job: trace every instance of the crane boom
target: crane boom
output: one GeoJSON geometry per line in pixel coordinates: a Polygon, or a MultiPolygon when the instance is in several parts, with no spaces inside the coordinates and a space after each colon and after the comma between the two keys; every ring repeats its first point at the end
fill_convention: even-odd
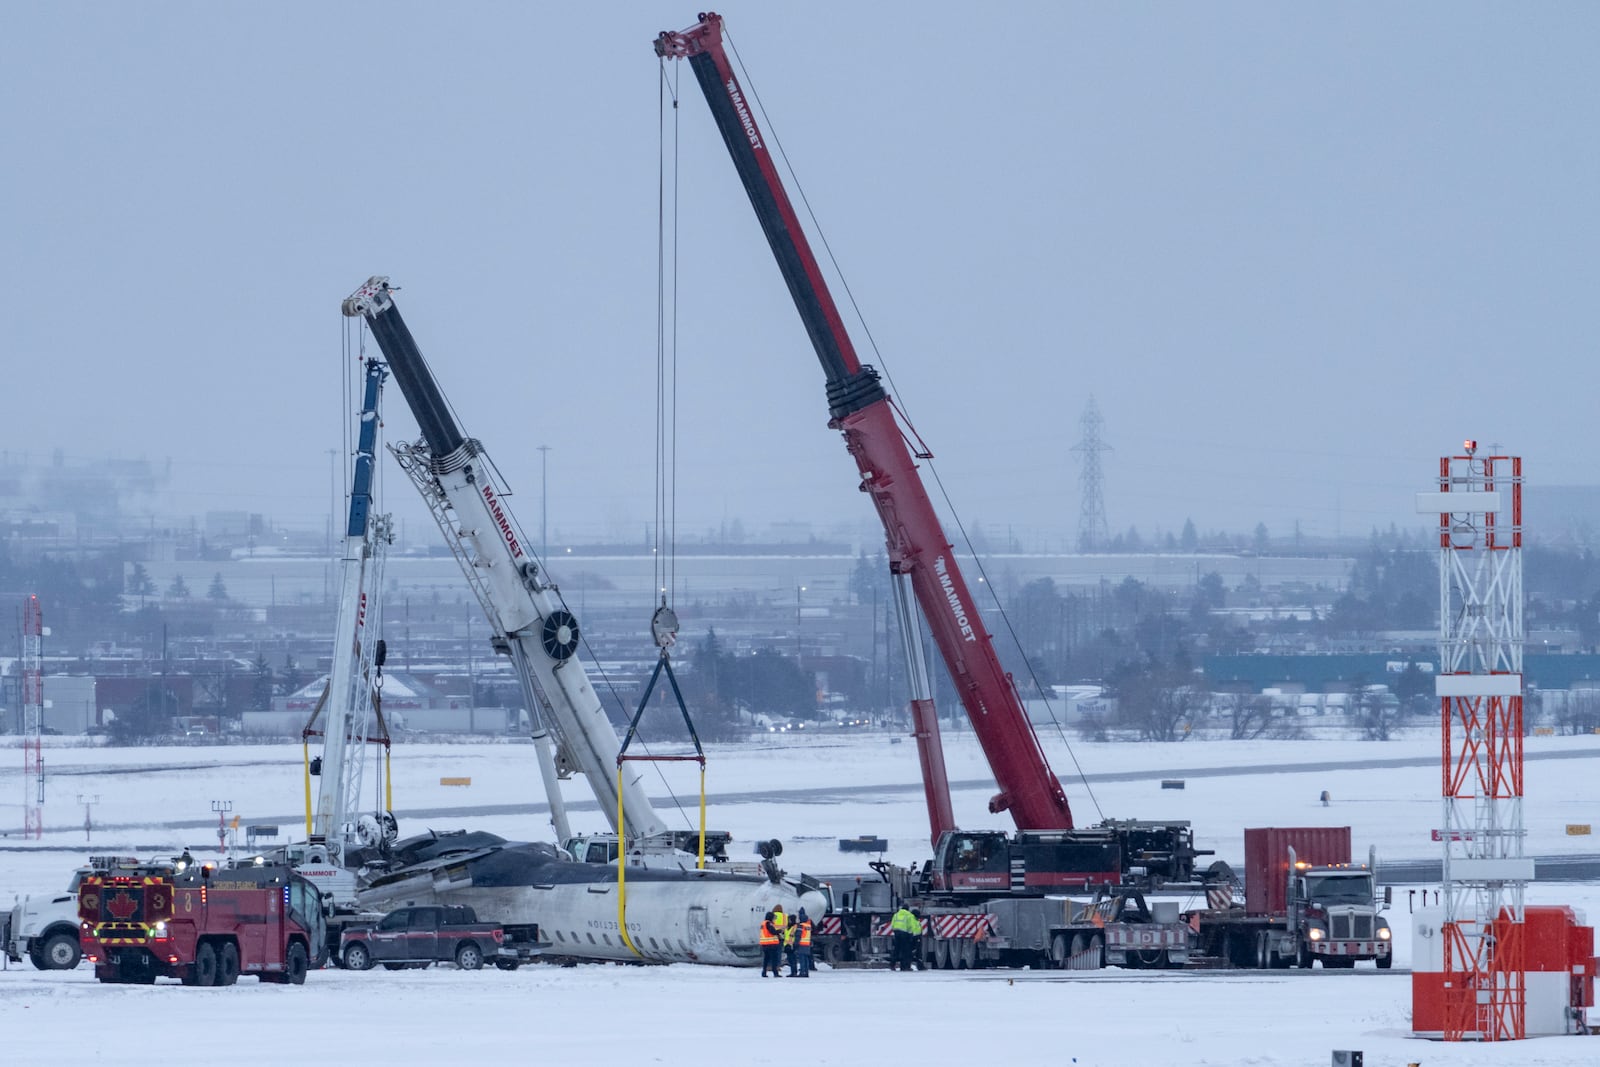
{"type": "MultiPolygon", "coordinates": [[[[767,143],[724,49],[721,16],[708,12],[686,31],[661,33],[654,43],[658,57],[687,59],[700,86],[783,275],[826,376],[831,427],[840,430],[861,474],[860,488],[870,496],[884,526],[891,572],[906,576],[1001,790],[989,803],[990,812],[1009,811],[1019,829],[1060,830],[1074,827],[1068,801],[1041,749],[1012,681],[1001,665],[923,482],[889,397],[872,366],[861,364],[782,182],[767,143]]],[[[936,805],[943,760],[923,742],[925,733],[938,738],[930,700],[912,700],[935,840],[943,830],[936,805]]]]}
{"type": "MultiPolygon", "coordinates": [[[[661,837],[667,830],[643,791],[637,770],[624,775],[624,825],[619,825],[614,779],[620,742],[577,654],[580,628],[522,539],[483,445],[463,434],[393,300],[387,278],[375,276],[342,303],[345,316],[365,318],[419,424],[423,440],[392,449],[431,509],[485,611],[497,648],[511,654],[520,678],[535,685],[528,708],[536,718],[542,706],[558,742],[557,764],[564,770],[582,772],[612,828],[630,841],[661,837]]],[[[547,788],[553,808],[560,803],[559,787],[548,777],[547,788]]]]}
{"type": "MultiPolygon", "coordinates": [[[[324,843],[333,855],[342,859],[356,843],[364,759],[350,751],[352,741],[366,741],[374,700],[374,671],[379,641],[367,635],[378,632],[382,562],[391,536],[389,516],[373,516],[374,490],[373,480],[382,384],[387,373],[381,361],[369,358],[364,365],[364,389],[347,522],[341,561],[340,591],[335,626],[335,645],[327,694],[324,704],[323,745],[319,790],[308,828],[309,841],[324,843]]],[[[315,732],[308,724],[307,736],[315,732]]]]}

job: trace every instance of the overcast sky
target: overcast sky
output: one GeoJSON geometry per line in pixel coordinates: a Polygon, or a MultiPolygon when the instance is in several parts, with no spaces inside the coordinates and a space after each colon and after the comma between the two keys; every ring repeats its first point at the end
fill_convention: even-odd
{"type": "MultiPolygon", "coordinates": [[[[1071,543],[1080,511],[1074,445],[1090,393],[1105,414],[1105,501],[1112,528],[1230,527],[1347,534],[1416,521],[1410,496],[1466,435],[1524,454],[1532,483],[1591,483],[1600,191],[1600,6],[1574,3],[870,4],[725,4],[730,36],[872,328],[895,384],[963,517],[1071,543]]],[[[642,532],[652,513],[659,73],[652,37],[693,23],[697,9],[677,4],[10,3],[0,6],[4,241],[0,285],[7,400],[0,438],[5,451],[168,460],[185,509],[245,508],[318,529],[330,509],[330,447],[344,451],[340,300],[373,272],[393,276],[403,312],[462,419],[512,481],[523,526],[538,527],[539,445],[549,445],[550,526],[577,535],[642,532]]],[[[851,461],[827,423],[822,374],[694,81],[684,68],[680,135],[679,522],[690,533],[723,522],[870,520],[851,461]]],[[[416,435],[396,386],[385,402],[389,439],[416,435]]],[[[421,516],[389,460],[388,508],[421,516]]]]}

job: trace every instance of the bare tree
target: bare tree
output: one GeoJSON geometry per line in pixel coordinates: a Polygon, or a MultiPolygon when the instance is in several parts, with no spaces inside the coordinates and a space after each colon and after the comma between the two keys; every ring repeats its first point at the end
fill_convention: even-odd
{"type": "Polygon", "coordinates": [[[1151,665],[1126,671],[1118,682],[1118,714],[1121,725],[1137,730],[1140,740],[1159,741],[1182,741],[1189,735],[1193,725],[1204,712],[1209,697],[1204,689],[1192,683],[1192,675],[1177,668],[1158,668],[1151,665]]]}
{"type": "Polygon", "coordinates": [[[1560,733],[1575,735],[1600,732],[1600,689],[1587,688],[1568,691],[1564,702],[1554,718],[1560,733]]]}
{"type": "Polygon", "coordinates": [[[1273,705],[1271,697],[1260,694],[1248,697],[1240,696],[1234,698],[1229,716],[1230,738],[1236,740],[1257,738],[1263,735],[1272,723],[1273,715],[1273,705]]]}

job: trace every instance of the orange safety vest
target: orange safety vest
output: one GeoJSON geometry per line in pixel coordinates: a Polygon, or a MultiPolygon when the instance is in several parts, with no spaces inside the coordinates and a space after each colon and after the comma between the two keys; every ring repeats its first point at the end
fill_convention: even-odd
{"type": "Polygon", "coordinates": [[[808,919],[799,922],[799,946],[807,948],[811,947],[812,929],[814,924],[808,919]]]}
{"type": "Polygon", "coordinates": [[[760,931],[759,944],[764,947],[769,946],[773,946],[779,944],[779,935],[772,922],[764,920],[761,925],[760,931]]]}

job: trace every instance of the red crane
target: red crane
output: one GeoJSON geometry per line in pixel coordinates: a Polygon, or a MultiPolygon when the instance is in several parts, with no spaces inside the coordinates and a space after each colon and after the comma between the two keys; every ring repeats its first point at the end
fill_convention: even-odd
{"type": "MultiPolygon", "coordinates": [[[[875,368],[860,362],[775,166],[768,145],[724,50],[721,16],[705,12],[697,24],[681,32],[662,32],[654,42],[658,57],[687,59],[700,85],[778,263],[826,375],[831,427],[840,431],[883,524],[897,594],[908,580],[999,786],[988,807],[991,812],[1009,811],[1019,830],[1072,830],[1071,807],[1040,747],[1010,675],[1004,671],[920,475],[914,454],[875,368]]],[[[935,844],[944,831],[955,830],[935,711],[924,679],[917,678],[920,655],[907,640],[913,687],[912,712],[935,844]]],[[[909,612],[902,595],[899,600],[903,634],[908,632],[909,612]]]]}

